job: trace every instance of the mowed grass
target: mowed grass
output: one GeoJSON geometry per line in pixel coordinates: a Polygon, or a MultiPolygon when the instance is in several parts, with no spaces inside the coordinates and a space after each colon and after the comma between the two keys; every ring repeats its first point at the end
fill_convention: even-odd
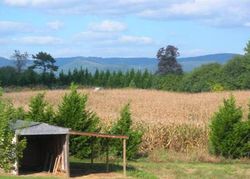
{"type": "MultiPolygon", "coordinates": [[[[189,178],[192,179],[200,178],[215,179],[226,179],[230,178],[235,179],[246,179],[250,178],[250,168],[249,163],[245,163],[238,161],[226,161],[223,163],[213,163],[191,162],[176,161],[152,162],[147,158],[143,158],[138,160],[128,162],[127,178],[155,179],[183,179],[189,178]]],[[[105,168],[105,163],[98,163],[93,166],[92,171],[94,167],[95,170],[92,174],[91,171],[77,176],[76,178],[101,178],[108,178],[104,170],[105,168]],[[102,172],[103,174],[104,177],[102,177],[102,172]],[[94,173],[99,173],[95,175],[94,173]],[[98,168],[100,171],[98,172],[98,168]]],[[[0,176],[0,179],[59,179],[60,177],[39,177],[28,175],[30,176],[19,176],[21,177],[13,176],[0,176]]],[[[111,171],[113,174],[109,176],[116,176],[115,174],[116,172],[119,179],[127,177],[122,177],[122,170],[121,163],[117,163],[110,166],[111,171]]],[[[78,164],[81,163],[86,164],[87,161],[83,161],[77,160],[78,164]]],[[[85,165],[81,170],[88,170],[85,165]]],[[[71,177],[75,178],[75,176],[71,177]]]]}
{"type": "MultiPolygon", "coordinates": [[[[153,90],[129,89],[106,89],[98,91],[94,91],[93,89],[80,89],[80,93],[88,94],[89,99],[87,105],[88,108],[97,113],[104,123],[109,123],[115,120],[119,117],[119,113],[121,109],[126,103],[130,102],[131,104],[132,115],[134,120],[152,125],[161,123],[165,124],[174,123],[182,123],[203,125],[208,123],[211,116],[218,108],[219,105],[222,104],[224,98],[228,98],[232,94],[236,97],[237,103],[243,107],[244,115],[247,116],[247,112],[250,95],[250,91],[235,91],[229,92],[207,93],[189,94],[191,93],[178,93],[153,90]]],[[[13,101],[13,102],[16,107],[24,107],[27,111],[30,98],[40,92],[46,92],[46,99],[56,107],[60,102],[63,95],[69,90],[49,90],[47,91],[29,91],[6,93],[3,96],[13,101]]]]}
{"type": "Polygon", "coordinates": [[[139,178],[212,178],[210,179],[219,178],[250,178],[250,168],[249,164],[237,163],[215,163],[187,162],[178,161],[174,162],[162,162],[158,163],[150,162],[146,160],[139,160],[141,161],[130,163],[138,169],[138,171],[133,171],[129,172],[131,176],[139,178]]]}

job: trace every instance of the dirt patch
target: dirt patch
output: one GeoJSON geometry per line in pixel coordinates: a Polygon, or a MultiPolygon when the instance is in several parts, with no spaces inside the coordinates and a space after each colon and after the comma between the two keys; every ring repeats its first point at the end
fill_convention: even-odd
{"type": "MultiPolygon", "coordinates": [[[[101,173],[89,174],[75,177],[71,177],[71,178],[76,179],[122,179],[126,178],[123,174],[111,172],[109,173],[101,173]]],[[[21,176],[29,178],[30,177],[51,177],[66,178],[66,176],[62,174],[56,174],[58,175],[48,173],[46,172],[40,172],[38,173],[34,173],[30,174],[20,175],[21,176]]]]}
{"type": "Polygon", "coordinates": [[[105,173],[91,174],[84,176],[72,177],[75,179],[123,179],[125,178],[123,174],[115,173],[111,172],[113,173],[105,173]]]}

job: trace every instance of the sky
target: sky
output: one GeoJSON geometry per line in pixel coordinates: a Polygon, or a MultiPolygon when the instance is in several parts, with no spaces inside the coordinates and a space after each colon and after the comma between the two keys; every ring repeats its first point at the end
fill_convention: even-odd
{"type": "Polygon", "coordinates": [[[155,57],[157,50],[170,44],[176,46],[179,50],[181,57],[196,56],[207,54],[220,53],[235,53],[244,54],[243,49],[250,37],[250,0],[0,0],[0,56],[8,58],[16,50],[33,54],[43,51],[50,53],[54,57],[88,56],[111,57],[155,57]]]}

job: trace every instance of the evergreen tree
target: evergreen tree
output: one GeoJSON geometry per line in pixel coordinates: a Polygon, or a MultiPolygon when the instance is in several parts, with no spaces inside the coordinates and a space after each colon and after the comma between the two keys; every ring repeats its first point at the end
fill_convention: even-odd
{"type": "MultiPolygon", "coordinates": [[[[111,134],[124,135],[128,136],[129,138],[127,141],[127,158],[130,159],[135,157],[138,151],[139,146],[142,140],[142,136],[143,134],[141,131],[132,129],[132,121],[130,109],[130,105],[128,103],[121,111],[120,115],[120,119],[114,124],[110,131],[111,134]]],[[[121,141],[115,140],[112,143],[112,149],[115,154],[119,156],[122,156],[122,148],[121,141]]]]}
{"type": "Polygon", "coordinates": [[[245,55],[250,55],[250,41],[248,41],[245,48],[244,47],[245,55]]]}
{"type": "Polygon", "coordinates": [[[132,88],[136,88],[137,87],[135,81],[133,80],[131,80],[128,87],[132,88]]]}
{"type": "Polygon", "coordinates": [[[224,100],[224,106],[221,106],[218,112],[216,112],[212,119],[212,122],[210,126],[210,133],[209,137],[210,145],[210,150],[213,154],[217,155],[221,155],[226,157],[230,157],[230,152],[232,143],[230,141],[231,137],[230,136],[234,130],[235,125],[238,124],[241,120],[242,116],[242,112],[241,108],[237,107],[236,108],[235,100],[233,96],[231,96],[228,100],[224,100]]]}
{"type": "Polygon", "coordinates": [[[34,58],[34,64],[29,68],[33,69],[37,69],[35,68],[42,70],[43,75],[44,74],[49,72],[52,73],[56,72],[58,70],[58,66],[55,65],[55,61],[56,62],[54,58],[49,54],[45,52],[39,52],[38,54],[34,55],[32,55],[33,60],[34,58]]]}
{"type": "MultiPolygon", "coordinates": [[[[98,125],[99,125],[99,119],[96,115],[96,114],[86,109],[87,96],[79,93],[77,91],[77,86],[73,84],[71,86],[71,91],[69,94],[65,94],[65,95],[62,102],[59,106],[57,118],[57,124],[61,126],[70,128],[73,130],[85,132],[99,132],[100,129],[98,125]]],[[[72,154],[75,155],[80,158],[88,157],[90,155],[91,151],[90,145],[93,140],[95,140],[88,137],[76,136],[78,137],[71,137],[70,142],[70,149],[72,154]]]]}
{"type": "Polygon", "coordinates": [[[55,122],[55,114],[51,105],[47,104],[49,103],[45,101],[45,93],[39,93],[31,99],[29,106],[29,110],[27,114],[27,116],[28,120],[38,122],[42,122],[52,124],[56,123],[55,122]]]}

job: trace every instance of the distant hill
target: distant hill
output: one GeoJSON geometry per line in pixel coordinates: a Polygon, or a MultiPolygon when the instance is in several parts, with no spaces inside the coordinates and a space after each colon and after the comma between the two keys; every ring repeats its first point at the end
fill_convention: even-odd
{"type": "MultiPolygon", "coordinates": [[[[154,58],[125,58],[115,57],[111,58],[91,57],[82,57],[78,56],[80,57],[58,58],[56,59],[56,63],[59,67],[59,70],[67,71],[72,70],[76,68],[80,70],[81,66],[84,70],[86,68],[93,73],[96,69],[101,70],[108,70],[115,71],[119,70],[126,71],[133,68],[138,70],[142,70],[147,69],[150,71],[154,71],[157,69],[157,65],[158,61],[154,58]]],[[[194,57],[178,58],[179,63],[183,66],[184,71],[190,71],[195,68],[203,64],[212,63],[216,62],[222,64],[226,63],[229,60],[233,58],[237,54],[227,53],[221,54],[214,54],[194,57]]],[[[11,65],[13,65],[12,61],[8,59],[0,57],[0,67],[11,65]]],[[[31,60],[30,62],[27,64],[31,64],[31,60]]]]}
{"type": "Polygon", "coordinates": [[[0,67],[6,66],[10,66],[14,65],[11,60],[1,57],[0,58],[0,67]]]}

